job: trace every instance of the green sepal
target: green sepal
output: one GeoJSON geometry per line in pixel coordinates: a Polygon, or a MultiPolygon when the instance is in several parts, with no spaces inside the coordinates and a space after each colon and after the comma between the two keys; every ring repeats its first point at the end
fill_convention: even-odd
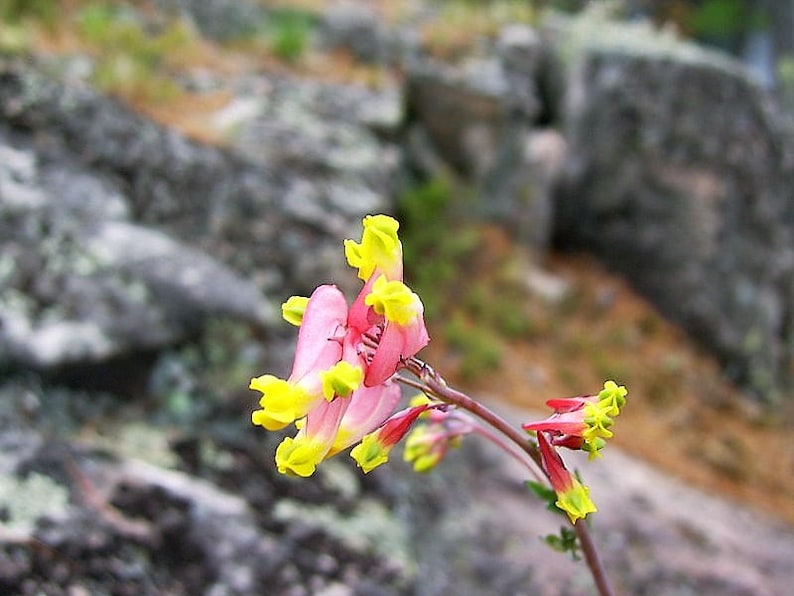
{"type": "Polygon", "coordinates": [[[547,510],[563,515],[567,515],[563,510],[556,505],[558,497],[555,491],[544,483],[529,480],[526,481],[526,485],[540,500],[545,502],[547,510]]]}
{"type": "Polygon", "coordinates": [[[581,558],[579,554],[580,546],[576,532],[572,528],[566,527],[560,527],[560,534],[549,534],[541,539],[554,550],[563,553],[569,553],[574,561],[578,561],[581,558]]]}

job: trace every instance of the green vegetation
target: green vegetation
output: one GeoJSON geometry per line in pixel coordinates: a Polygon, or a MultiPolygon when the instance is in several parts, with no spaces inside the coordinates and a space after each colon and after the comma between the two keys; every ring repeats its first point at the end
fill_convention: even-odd
{"type": "Polygon", "coordinates": [[[497,369],[501,363],[503,346],[507,340],[527,336],[533,332],[533,324],[525,308],[524,290],[518,287],[510,255],[492,254],[481,224],[468,221],[461,213],[464,199],[454,199],[452,184],[444,178],[435,178],[408,190],[400,199],[401,232],[409,283],[423,299],[427,321],[444,322],[440,330],[445,343],[459,358],[459,374],[465,378],[474,379],[497,369]]]}
{"type": "Polygon", "coordinates": [[[96,63],[93,75],[93,83],[103,91],[116,94],[132,100],[155,101],[171,99],[180,94],[180,88],[168,71],[176,65],[181,57],[189,53],[197,41],[196,33],[182,20],[172,20],[155,30],[150,29],[132,12],[107,3],[92,3],[80,10],[76,17],[78,31],[82,39],[96,48],[96,63]]]}
{"type": "Polygon", "coordinates": [[[8,24],[18,24],[27,20],[33,20],[51,25],[55,23],[57,11],[56,7],[58,3],[51,0],[0,0],[0,22],[8,24]]]}
{"type": "Polygon", "coordinates": [[[308,48],[314,26],[314,16],[305,11],[284,9],[271,13],[265,32],[269,49],[277,57],[288,62],[296,62],[304,56],[308,48]]]}

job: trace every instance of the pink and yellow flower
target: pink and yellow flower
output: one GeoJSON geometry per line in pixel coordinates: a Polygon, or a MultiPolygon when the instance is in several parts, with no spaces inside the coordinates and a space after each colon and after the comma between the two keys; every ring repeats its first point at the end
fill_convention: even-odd
{"type": "Polygon", "coordinates": [[[417,406],[411,406],[393,415],[375,431],[364,436],[359,444],[351,450],[350,454],[362,470],[366,473],[388,461],[389,454],[393,447],[406,435],[420,415],[429,408],[429,403],[417,406]]]}
{"type": "MultiPolygon", "coordinates": [[[[304,311],[300,317],[301,321],[291,375],[286,380],[270,375],[262,375],[251,380],[249,388],[261,392],[260,409],[252,413],[252,422],[269,430],[278,430],[303,417],[324,399],[322,373],[337,365],[342,358],[344,337],[347,315],[347,304],[343,295],[335,286],[325,285],[318,287],[305,303],[304,311]]],[[[290,310],[290,319],[297,320],[296,311],[290,310]]]]}
{"type": "MultiPolygon", "coordinates": [[[[292,297],[282,305],[284,319],[300,328],[292,371],[287,380],[264,374],[251,380],[250,388],[261,392],[260,409],[252,413],[252,423],[276,431],[294,422],[300,429],[295,436],[284,439],[275,454],[279,472],[303,476],[311,475],[320,462],[372,434],[390,441],[395,436],[394,423],[389,421],[399,402],[401,390],[390,380],[406,359],[413,357],[429,340],[423,318],[423,306],[420,299],[402,281],[402,247],[397,235],[398,223],[386,215],[364,217],[361,242],[345,241],[346,257],[365,284],[350,310],[343,295],[334,285],[319,286],[309,298],[292,297]]],[[[366,438],[367,447],[376,439],[366,438]]]]}

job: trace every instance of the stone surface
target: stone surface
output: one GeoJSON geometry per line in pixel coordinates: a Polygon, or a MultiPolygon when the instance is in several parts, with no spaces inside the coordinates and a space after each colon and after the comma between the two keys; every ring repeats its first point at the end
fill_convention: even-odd
{"type": "Polygon", "coordinates": [[[541,253],[547,250],[553,215],[553,193],[564,158],[564,141],[551,130],[536,130],[543,108],[538,88],[538,76],[544,52],[538,34],[529,27],[515,25],[505,29],[492,55],[471,59],[454,66],[419,57],[409,61],[406,100],[408,106],[407,161],[429,176],[454,174],[476,199],[465,208],[476,216],[498,221],[512,231],[517,240],[541,253]]]}
{"type": "Polygon", "coordinates": [[[720,356],[728,375],[764,398],[773,399],[786,390],[794,359],[791,280],[794,276],[792,212],[794,172],[793,139],[759,87],[732,62],[638,26],[586,28],[577,23],[557,43],[568,50],[568,83],[565,110],[565,134],[570,152],[566,165],[565,188],[558,203],[557,236],[562,243],[591,249],[640,288],[665,313],[720,356]]]}
{"type": "Polygon", "coordinates": [[[6,367],[10,365],[43,369],[83,362],[97,362],[131,352],[160,348],[196,334],[209,316],[234,316],[263,328],[273,319],[273,307],[264,299],[258,287],[213,258],[170,237],[163,232],[129,222],[129,202],[113,179],[90,171],[66,157],[60,163],[40,158],[29,141],[0,128],[0,150],[5,158],[0,164],[0,245],[2,253],[2,275],[0,279],[0,362],[6,367]]]}
{"type": "Polygon", "coordinates": [[[318,280],[345,280],[346,267],[339,247],[365,214],[386,211],[399,158],[395,148],[385,147],[372,130],[393,128],[399,116],[399,95],[284,79],[253,87],[253,93],[270,89],[269,96],[235,118],[242,131],[231,140],[233,152],[203,145],[156,125],[80,84],[66,84],[21,61],[8,61],[0,73],[0,110],[6,121],[0,182],[4,250],[1,270],[6,290],[3,294],[3,360],[46,368],[68,362],[95,361],[132,351],[160,347],[191,335],[209,315],[234,315],[263,325],[274,310],[260,295],[265,291],[282,296],[311,290],[318,280]]]}

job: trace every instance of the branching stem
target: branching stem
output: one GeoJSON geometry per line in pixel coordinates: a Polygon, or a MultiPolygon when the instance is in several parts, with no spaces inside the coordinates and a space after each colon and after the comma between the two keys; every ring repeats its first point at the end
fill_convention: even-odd
{"type": "MultiPolygon", "coordinates": [[[[508,439],[530,458],[540,470],[544,470],[538,448],[525,433],[519,430],[490,409],[463,393],[447,385],[441,376],[427,364],[415,357],[404,362],[405,368],[418,378],[422,383],[410,385],[424,391],[431,396],[467,411],[486,423],[508,439]]],[[[582,518],[572,525],[579,539],[582,550],[600,596],[613,596],[614,592],[610,584],[608,577],[587,525],[582,518]]],[[[513,449],[505,449],[509,453],[514,455],[513,449]]],[[[503,446],[502,441],[496,441],[497,445],[503,446]]],[[[521,461],[529,465],[522,457],[521,461]]],[[[537,476],[537,470],[532,471],[537,476]]]]}

